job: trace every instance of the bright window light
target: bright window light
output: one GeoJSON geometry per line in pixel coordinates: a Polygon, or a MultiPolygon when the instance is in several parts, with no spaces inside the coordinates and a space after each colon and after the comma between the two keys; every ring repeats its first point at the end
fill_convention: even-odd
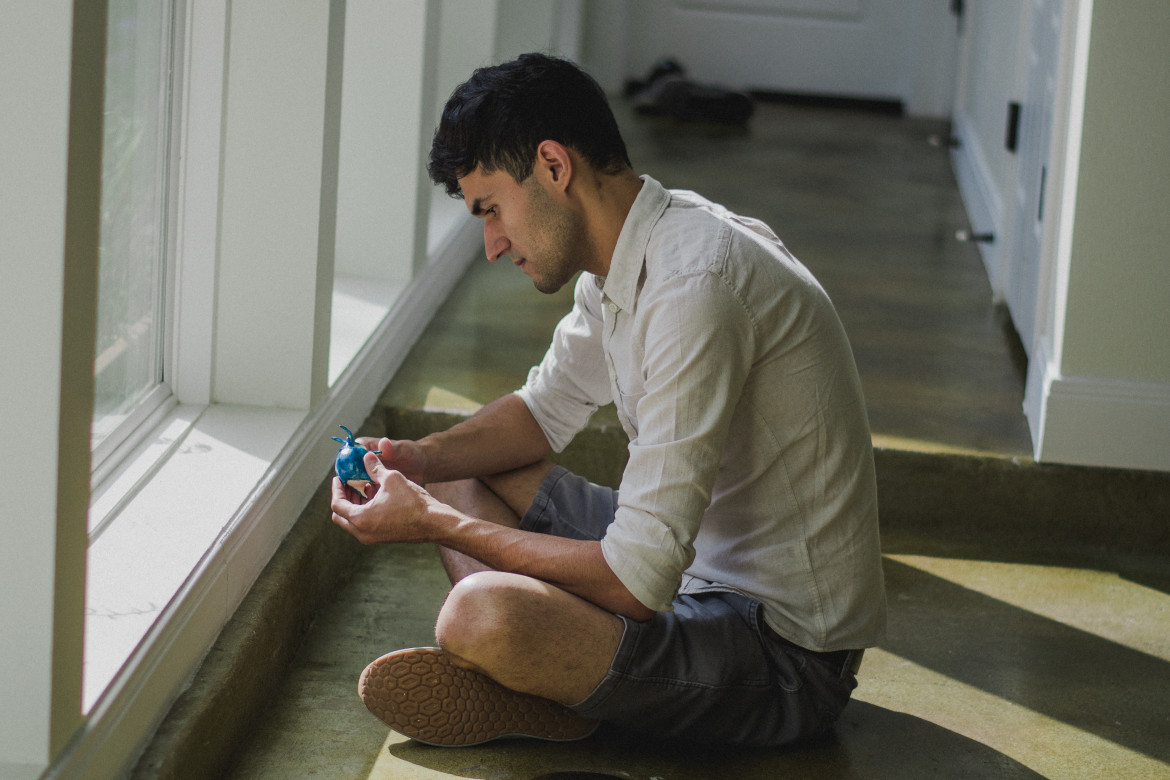
{"type": "Polygon", "coordinates": [[[110,0],[107,39],[98,314],[95,371],[95,404],[91,443],[95,470],[170,393],[164,382],[165,295],[167,272],[167,229],[171,119],[172,4],[148,0],[110,0]]]}

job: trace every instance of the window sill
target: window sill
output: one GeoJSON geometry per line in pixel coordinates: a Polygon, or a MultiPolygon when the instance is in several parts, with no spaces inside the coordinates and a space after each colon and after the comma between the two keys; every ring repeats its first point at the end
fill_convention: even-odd
{"type": "Polygon", "coordinates": [[[126,771],[329,471],[337,448],[331,437],[341,421],[361,425],[436,310],[480,250],[477,226],[467,220],[448,235],[434,257],[396,301],[324,397],[310,411],[238,406],[175,406],[162,417],[125,467],[96,492],[91,510],[96,520],[88,557],[83,685],[85,724],[56,762],[49,776],[116,775],[126,771]]]}
{"type": "Polygon", "coordinates": [[[332,304],[329,382],[332,386],[350,364],[378,326],[383,321],[405,289],[405,284],[372,280],[357,276],[337,274],[334,279],[334,290],[332,304]]]}
{"type": "MultiPolygon", "coordinates": [[[[142,425],[146,433],[112,473],[97,486],[91,503],[82,710],[88,713],[191,575],[232,530],[234,517],[305,420],[305,411],[218,405],[177,405],[173,399],[142,425]]],[[[329,379],[334,384],[393,308],[405,286],[337,276],[334,287],[329,379]]]]}
{"type": "Polygon", "coordinates": [[[190,577],[210,559],[232,529],[231,521],[305,418],[305,411],[226,406],[197,407],[179,406],[172,412],[143,452],[142,459],[151,462],[163,452],[161,464],[140,467],[154,472],[90,548],[88,564],[83,707],[88,712],[190,577]]]}

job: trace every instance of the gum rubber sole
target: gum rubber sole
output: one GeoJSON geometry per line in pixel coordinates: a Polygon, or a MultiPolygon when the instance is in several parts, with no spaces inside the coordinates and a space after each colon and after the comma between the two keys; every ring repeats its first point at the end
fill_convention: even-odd
{"type": "Polygon", "coordinates": [[[392,729],[406,736],[425,743],[444,746],[470,746],[505,737],[528,737],[553,741],[572,741],[589,736],[599,724],[583,718],[553,701],[507,689],[480,673],[455,666],[446,654],[436,648],[412,648],[387,654],[368,665],[359,680],[358,693],[369,710],[392,729]]]}

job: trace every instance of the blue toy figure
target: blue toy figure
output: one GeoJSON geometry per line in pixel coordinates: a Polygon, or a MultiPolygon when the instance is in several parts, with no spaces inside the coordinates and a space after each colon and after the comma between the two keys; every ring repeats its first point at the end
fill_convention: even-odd
{"type": "MultiPolygon", "coordinates": [[[[338,426],[348,434],[347,439],[330,437],[343,445],[337,455],[335,463],[335,471],[342,482],[348,485],[361,494],[363,498],[369,498],[367,491],[373,482],[364,468],[363,459],[364,455],[370,451],[356,443],[353,433],[344,426],[338,426]]],[[[377,455],[381,451],[371,451],[377,455]]]]}

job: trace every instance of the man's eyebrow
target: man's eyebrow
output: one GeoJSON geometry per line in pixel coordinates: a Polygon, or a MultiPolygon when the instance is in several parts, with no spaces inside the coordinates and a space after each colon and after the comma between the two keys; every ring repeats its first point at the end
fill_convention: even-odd
{"type": "Polygon", "coordinates": [[[483,205],[485,198],[475,198],[471,206],[470,213],[474,216],[479,217],[484,215],[485,211],[483,205]]]}

